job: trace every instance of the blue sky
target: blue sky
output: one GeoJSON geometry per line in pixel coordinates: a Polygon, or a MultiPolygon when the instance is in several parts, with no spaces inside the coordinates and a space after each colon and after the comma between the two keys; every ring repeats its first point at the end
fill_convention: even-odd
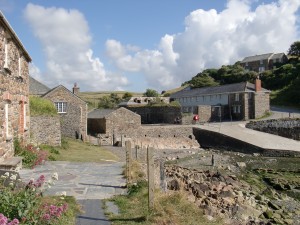
{"type": "Polygon", "coordinates": [[[286,52],[292,42],[300,39],[299,26],[300,15],[299,10],[300,4],[299,0],[270,0],[266,1],[252,0],[192,0],[188,1],[160,0],[145,1],[135,0],[87,0],[83,1],[67,0],[31,0],[0,0],[0,8],[13,28],[19,36],[33,60],[30,71],[31,75],[51,87],[62,84],[70,89],[76,81],[83,91],[122,90],[143,92],[147,88],[151,88],[161,91],[177,87],[204,69],[233,63],[249,55],[271,52],[286,52]]]}

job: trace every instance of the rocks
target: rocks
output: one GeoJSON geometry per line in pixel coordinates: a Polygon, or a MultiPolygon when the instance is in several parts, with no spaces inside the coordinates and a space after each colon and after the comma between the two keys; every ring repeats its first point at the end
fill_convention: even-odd
{"type": "Polygon", "coordinates": [[[246,163],[244,162],[238,162],[236,163],[239,168],[245,168],[246,167],[246,163]]]}

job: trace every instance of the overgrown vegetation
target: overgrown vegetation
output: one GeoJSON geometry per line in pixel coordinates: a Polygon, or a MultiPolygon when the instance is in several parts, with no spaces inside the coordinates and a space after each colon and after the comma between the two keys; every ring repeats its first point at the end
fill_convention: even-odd
{"type": "Polygon", "coordinates": [[[279,105],[289,105],[293,106],[300,107],[300,91],[299,87],[300,83],[300,62],[299,57],[300,47],[300,43],[299,41],[292,44],[288,52],[290,55],[289,60],[286,64],[278,63],[275,64],[276,68],[272,70],[268,70],[263,72],[259,74],[253,71],[246,71],[238,62],[233,65],[225,65],[218,69],[207,69],[199,73],[190,80],[183,83],[182,85],[189,85],[195,88],[210,86],[222,85],[241,82],[248,81],[253,83],[255,78],[259,75],[262,82],[263,87],[272,91],[271,98],[271,103],[279,105]]]}
{"type": "Polygon", "coordinates": [[[43,192],[54,184],[54,180],[58,179],[57,174],[53,174],[52,178],[46,181],[46,177],[42,175],[35,181],[31,180],[28,184],[24,185],[21,180],[17,179],[16,173],[10,172],[6,172],[0,179],[0,224],[7,225],[16,225],[20,224],[33,225],[37,224],[42,225],[52,224],[61,225],[71,225],[75,223],[76,214],[80,211],[74,198],[65,196],[64,195],[57,197],[43,197],[43,192]]]}
{"type": "Polygon", "coordinates": [[[30,98],[30,112],[31,116],[48,115],[53,116],[57,115],[57,111],[53,103],[49,100],[42,98],[33,96],[31,97],[30,98]]]}

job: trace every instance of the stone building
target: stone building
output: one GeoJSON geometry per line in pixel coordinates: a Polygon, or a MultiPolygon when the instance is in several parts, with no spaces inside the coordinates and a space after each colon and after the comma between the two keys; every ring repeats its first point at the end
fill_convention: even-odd
{"type": "Polygon", "coordinates": [[[25,143],[29,138],[29,123],[30,125],[29,116],[30,115],[29,108],[29,71],[28,66],[31,61],[31,58],[20,40],[0,10],[0,125],[0,162],[10,158],[14,155],[14,146],[13,142],[15,138],[25,143]]]}
{"type": "Polygon", "coordinates": [[[269,97],[270,91],[261,87],[261,81],[259,78],[255,80],[255,84],[244,82],[219,86],[211,87],[197,88],[193,89],[188,87],[178,92],[171,94],[171,99],[179,101],[182,107],[182,113],[198,114],[201,122],[211,121],[231,120],[243,120],[254,119],[262,116],[270,110],[270,104],[269,97]]]}
{"type": "Polygon", "coordinates": [[[240,65],[246,69],[246,70],[255,71],[260,73],[265,71],[266,70],[272,70],[277,64],[286,63],[288,60],[287,56],[283,53],[268,53],[266,54],[258,55],[245,57],[240,63],[240,65]]]}
{"type": "Polygon", "coordinates": [[[117,140],[121,141],[121,136],[127,133],[131,130],[139,129],[141,125],[141,117],[137,114],[125,108],[121,107],[121,108],[115,110],[107,109],[96,109],[88,113],[88,133],[94,135],[101,135],[101,139],[106,139],[107,144],[115,144],[117,140]]]}
{"type": "Polygon", "coordinates": [[[59,115],[61,119],[61,135],[72,138],[80,139],[86,142],[87,134],[87,103],[79,97],[77,95],[79,91],[79,87],[75,84],[73,88],[73,93],[65,87],[60,85],[48,91],[48,92],[40,97],[51,100],[55,105],[57,109],[59,115]]]}

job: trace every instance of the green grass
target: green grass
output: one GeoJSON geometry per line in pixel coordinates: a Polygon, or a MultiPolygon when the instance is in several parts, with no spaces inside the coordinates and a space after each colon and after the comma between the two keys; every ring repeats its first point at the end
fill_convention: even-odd
{"type": "Polygon", "coordinates": [[[56,116],[57,115],[57,111],[53,103],[49,100],[43,98],[32,96],[30,98],[30,112],[31,116],[48,115],[52,116],[56,116]]]}
{"type": "Polygon", "coordinates": [[[104,149],[99,146],[95,146],[81,141],[68,138],[67,138],[63,140],[64,144],[62,147],[60,147],[42,146],[42,149],[48,150],[50,154],[53,158],[51,159],[58,161],[84,162],[95,162],[114,161],[118,161],[119,159],[118,157],[109,151],[104,149]]]}
{"type": "Polygon", "coordinates": [[[155,194],[154,211],[148,211],[148,205],[147,182],[143,181],[130,189],[128,196],[117,196],[112,199],[117,206],[119,207],[120,213],[119,215],[109,214],[108,216],[114,225],[132,225],[136,224],[147,225],[163,225],[165,224],[180,225],[219,224],[223,224],[220,219],[213,222],[207,221],[203,215],[203,211],[194,204],[188,201],[186,195],[181,192],[174,192],[167,194],[163,194],[158,191],[155,194]]]}

